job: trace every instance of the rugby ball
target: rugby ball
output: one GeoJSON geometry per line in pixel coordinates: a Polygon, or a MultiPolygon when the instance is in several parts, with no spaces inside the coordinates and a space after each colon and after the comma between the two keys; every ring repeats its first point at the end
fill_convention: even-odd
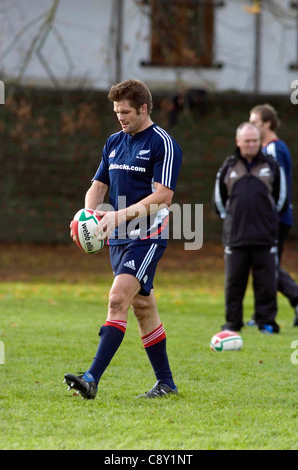
{"type": "Polygon", "coordinates": [[[241,349],[243,345],[243,341],[241,336],[237,333],[229,330],[223,330],[212,337],[210,344],[210,348],[214,351],[240,350],[241,349]]]}
{"type": "Polygon", "coordinates": [[[104,241],[97,238],[95,234],[95,229],[101,219],[98,215],[96,215],[95,211],[87,208],[79,210],[75,215],[71,224],[71,228],[74,240],[77,245],[84,253],[93,254],[98,252],[102,249],[104,245],[104,241]]]}

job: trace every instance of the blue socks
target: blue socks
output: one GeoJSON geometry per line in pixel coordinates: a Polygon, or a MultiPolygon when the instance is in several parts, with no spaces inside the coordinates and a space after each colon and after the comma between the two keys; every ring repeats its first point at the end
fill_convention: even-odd
{"type": "MultiPolygon", "coordinates": [[[[99,333],[100,339],[99,346],[90,368],[82,377],[88,382],[95,380],[96,387],[100,379],[121,344],[125,334],[126,326],[126,322],[111,321],[107,321],[101,328],[99,333]]],[[[167,385],[173,389],[176,388],[170,368],[166,348],[166,338],[163,326],[161,325],[156,330],[142,338],[145,350],[152,366],[157,380],[167,385]]]]}
{"type": "Polygon", "coordinates": [[[97,386],[102,375],[108,366],[113,357],[118,349],[124,337],[125,332],[123,330],[116,327],[105,324],[101,328],[99,333],[100,341],[99,346],[91,366],[87,374],[86,372],[85,374],[88,379],[88,373],[92,375],[97,386]]]}
{"type": "Polygon", "coordinates": [[[166,339],[165,339],[151,346],[145,348],[147,355],[154,370],[155,375],[157,380],[162,382],[162,383],[167,385],[174,389],[176,388],[172,375],[170,368],[167,354],[166,349],[166,339]]]}
{"type": "Polygon", "coordinates": [[[141,338],[148,357],[152,366],[157,380],[167,385],[173,389],[177,388],[176,387],[172,377],[172,375],[169,364],[166,347],[166,336],[164,328],[162,324],[150,333],[146,335],[141,338]]]}

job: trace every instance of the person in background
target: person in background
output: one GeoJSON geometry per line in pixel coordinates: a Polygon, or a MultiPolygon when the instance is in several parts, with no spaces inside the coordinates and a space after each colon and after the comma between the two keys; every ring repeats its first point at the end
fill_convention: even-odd
{"type": "Polygon", "coordinates": [[[225,267],[225,312],[226,322],[221,328],[229,330],[240,331],[243,326],[243,300],[247,285],[250,269],[252,269],[253,285],[255,300],[255,320],[260,332],[268,334],[279,332],[279,326],[276,322],[277,306],[277,270],[278,266],[277,255],[278,213],[285,208],[287,203],[285,183],[281,175],[281,170],[277,162],[269,155],[264,155],[261,150],[261,134],[259,129],[248,121],[239,125],[236,132],[236,149],[232,155],[226,158],[217,175],[213,195],[213,200],[216,212],[223,221],[223,236],[225,267]]]}
{"type": "MultiPolygon", "coordinates": [[[[298,327],[298,286],[288,272],[281,267],[281,260],[285,241],[293,224],[292,187],[292,159],[291,154],[286,144],[278,136],[276,132],[280,124],[277,112],[270,104],[262,104],[252,108],[250,112],[250,122],[257,126],[261,130],[262,146],[262,150],[264,154],[270,155],[276,160],[283,169],[286,178],[288,199],[289,204],[287,210],[279,216],[278,246],[279,262],[279,273],[278,289],[283,295],[287,297],[291,305],[294,309],[294,318],[293,325],[298,327]]],[[[256,323],[253,317],[247,324],[252,326],[256,323]]]]}

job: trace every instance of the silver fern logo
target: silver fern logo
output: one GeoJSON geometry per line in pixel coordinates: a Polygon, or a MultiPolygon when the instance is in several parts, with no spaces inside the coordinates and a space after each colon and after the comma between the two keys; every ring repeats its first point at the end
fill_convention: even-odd
{"type": "Polygon", "coordinates": [[[136,157],[138,159],[149,160],[150,158],[150,149],[143,149],[145,150],[140,150],[136,157]]]}

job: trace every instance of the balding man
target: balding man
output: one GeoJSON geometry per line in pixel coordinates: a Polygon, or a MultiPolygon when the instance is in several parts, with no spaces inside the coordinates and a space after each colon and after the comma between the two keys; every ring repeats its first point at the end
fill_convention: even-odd
{"type": "Polygon", "coordinates": [[[215,208],[223,222],[223,237],[225,264],[225,308],[226,322],[221,329],[226,329],[240,331],[243,325],[243,300],[247,285],[250,269],[252,269],[255,306],[256,322],[261,332],[268,334],[279,332],[279,327],[276,322],[277,306],[277,280],[278,258],[277,254],[278,224],[278,214],[287,208],[286,183],[281,169],[276,161],[269,155],[264,155],[261,151],[261,137],[260,130],[248,121],[239,125],[236,132],[236,149],[233,154],[226,159],[218,172],[214,190],[214,200],[215,208]]]}

